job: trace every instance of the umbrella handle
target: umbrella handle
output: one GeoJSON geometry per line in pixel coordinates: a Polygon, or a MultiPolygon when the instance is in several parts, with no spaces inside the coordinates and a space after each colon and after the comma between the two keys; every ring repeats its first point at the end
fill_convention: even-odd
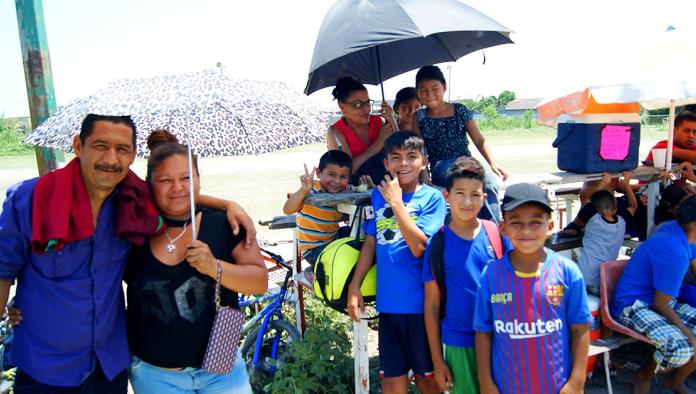
{"type": "Polygon", "coordinates": [[[379,46],[376,46],[377,65],[379,78],[379,83],[381,91],[382,98],[382,102],[385,102],[385,97],[383,85],[383,80],[381,66],[381,59],[380,55],[379,46]]]}
{"type": "Polygon", "coordinates": [[[190,140],[187,145],[188,157],[189,184],[190,204],[191,220],[192,240],[197,239],[197,233],[195,213],[194,196],[194,178],[192,164],[192,154],[190,140]]]}

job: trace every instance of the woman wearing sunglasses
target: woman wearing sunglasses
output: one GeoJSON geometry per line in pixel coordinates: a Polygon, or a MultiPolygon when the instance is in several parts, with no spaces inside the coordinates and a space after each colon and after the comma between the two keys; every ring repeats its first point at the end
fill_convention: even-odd
{"type": "Polygon", "coordinates": [[[351,184],[356,185],[360,184],[360,176],[369,175],[375,182],[379,182],[387,174],[384,166],[382,153],[384,140],[397,128],[392,113],[392,109],[387,103],[383,103],[380,110],[381,116],[371,114],[373,101],[369,99],[368,92],[364,85],[350,77],[345,77],[337,80],[336,85],[332,92],[333,97],[338,101],[338,106],[344,116],[330,127],[327,133],[328,150],[341,150],[351,156],[353,160],[353,167],[351,175],[351,184]]]}

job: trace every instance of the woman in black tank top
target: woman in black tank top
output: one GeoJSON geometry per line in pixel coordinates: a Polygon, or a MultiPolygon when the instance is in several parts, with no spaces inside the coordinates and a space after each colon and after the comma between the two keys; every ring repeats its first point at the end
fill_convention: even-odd
{"type": "Polygon", "coordinates": [[[147,140],[151,153],[148,163],[147,179],[152,198],[167,224],[166,231],[151,237],[143,246],[132,248],[124,278],[127,283],[127,322],[128,338],[133,358],[130,368],[131,381],[136,393],[170,393],[213,390],[220,392],[251,393],[244,362],[238,356],[231,372],[226,375],[218,375],[200,369],[215,315],[214,290],[218,264],[221,268],[221,305],[237,307],[237,293],[257,294],[266,292],[267,274],[256,242],[248,249],[243,246],[245,232],[233,235],[223,212],[209,209],[197,209],[194,219],[190,215],[189,181],[194,182],[194,199],[198,197],[200,185],[195,157],[193,162],[194,174],[189,176],[186,146],[179,144],[174,136],[167,132],[157,131],[147,140]],[[199,232],[196,240],[192,240],[191,223],[193,219],[199,232]]]}

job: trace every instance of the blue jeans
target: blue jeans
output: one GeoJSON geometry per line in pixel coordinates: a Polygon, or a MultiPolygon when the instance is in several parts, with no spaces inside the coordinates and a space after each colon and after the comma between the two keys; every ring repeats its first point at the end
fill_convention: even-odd
{"type": "Polygon", "coordinates": [[[303,253],[303,257],[310,265],[313,268],[315,265],[321,252],[326,248],[330,242],[329,242],[325,244],[308,250],[303,253]]]}
{"type": "MultiPolygon", "coordinates": [[[[480,161],[485,171],[484,191],[487,196],[482,208],[478,216],[479,218],[500,222],[501,214],[498,192],[498,185],[493,172],[488,164],[484,161],[480,161]]],[[[446,177],[447,171],[455,159],[439,160],[431,170],[431,179],[434,185],[446,187],[446,177]]]]}
{"type": "Polygon", "coordinates": [[[231,393],[240,394],[251,394],[252,392],[244,361],[238,350],[234,366],[228,375],[220,375],[194,368],[188,367],[181,370],[167,370],[159,368],[142,360],[135,356],[132,357],[132,361],[129,368],[131,383],[136,394],[182,393],[215,394],[231,393]]]}

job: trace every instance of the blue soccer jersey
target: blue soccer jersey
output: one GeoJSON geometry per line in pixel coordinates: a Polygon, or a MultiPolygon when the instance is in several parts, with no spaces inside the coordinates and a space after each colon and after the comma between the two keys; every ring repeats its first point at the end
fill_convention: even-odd
{"type": "MultiPolygon", "coordinates": [[[[377,295],[376,306],[379,311],[385,313],[423,313],[424,287],[422,279],[423,257],[415,257],[412,253],[402,235],[392,209],[384,200],[378,189],[374,189],[372,193],[372,200],[375,217],[365,222],[365,232],[376,238],[377,286],[377,295]]],[[[430,238],[443,224],[446,211],[446,204],[441,192],[426,185],[422,185],[413,193],[404,193],[402,198],[411,218],[420,229],[430,238]]]]}
{"type": "Polygon", "coordinates": [[[476,301],[474,328],[477,332],[492,332],[492,367],[493,379],[501,393],[558,393],[569,377],[572,369],[572,357],[570,343],[570,325],[587,323],[591,321],[582,275],[575,263],[547,249],[547,257],[538,273],[528,274],[516,272],[510,263],[508,255],[488,265],[482,275],[476,301]]]}
{"type": "MultiPolygon", "coordinates": [[[[484,267],[490,262],[495,260],[495,252],[483,227],[480,226],[479,233],[471,240],[465,240],[452,231],[449,227],[445,227],[444,234],[444,251],[442,259],[447,296],[445,304],[445,315],[441,323],[441,340],[445,345],[461,347],[474,347],[474,336],[473,321],[476,293],[479,286],[479,280],[484,267]]],[[[431,241],[429,240],[426,249],[423,267],[423,282],[434,281],[429,258],[431,251],[431,241]]],[[[501,240],[504,252],[511,250],[512,246],[507,238],[501,235],[501,240]]]]}

